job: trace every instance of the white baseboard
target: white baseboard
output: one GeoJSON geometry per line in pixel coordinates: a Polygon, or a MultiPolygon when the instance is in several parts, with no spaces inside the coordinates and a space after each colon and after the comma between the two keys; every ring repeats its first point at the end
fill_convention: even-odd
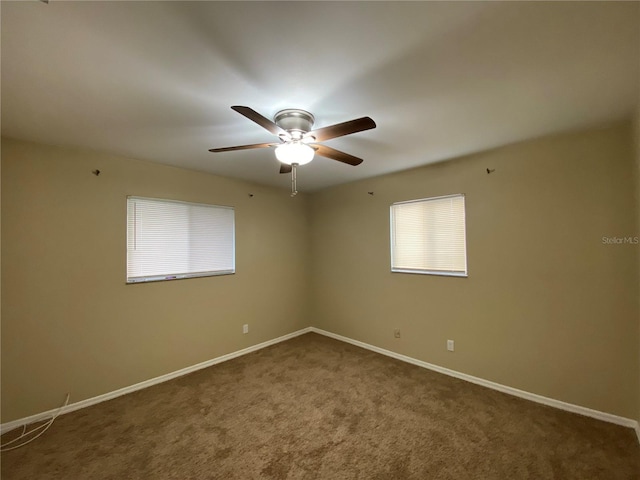
{"type": "MultiPolygon", "coordinates": [[[[634,428],[640,443],[640,424],[635,420],[626,418],[549,398],[479,378],[426,362],[324,330],[313,327],[308,327],[283,336],[185,368],[111,392],[67,405],[61,409],[60,415],[93,405],[179,377],[213,365],[227,361],[307,333],[313,332],[418,366],[518,397],[571,412],[627,427],[634,428]]],[[[58,408],[5,423],[0,425],[0,435],[19,427],[51,418],[59,409],[58,408]]]]}
{"type": "Polygon", "coordinates": [[[612,423],[635,429],[640,443],[640,426],[636,420],[619,416],[546,397],[514,388],[432,364],[388,350],[314,327],[310,327],[310,331],[363,348],[415,365],[492,389],[538,403],[612,423]]]}
{"type": "MultiPolygon", "coordinates": [[[[126,387],[104,394],[67,405],[60,410],[61,415],[90,406],[170,380],[216,364],[224,362],[307,333],[311,332],[311,326],[289,334],[267,341],[188,367],[163,375],[126,387]]],[[[40,421],[50,419],[60,408],[56,408],[51,410],[8,422],[0,425],[0,435],[19,427],[40,421]]]]}

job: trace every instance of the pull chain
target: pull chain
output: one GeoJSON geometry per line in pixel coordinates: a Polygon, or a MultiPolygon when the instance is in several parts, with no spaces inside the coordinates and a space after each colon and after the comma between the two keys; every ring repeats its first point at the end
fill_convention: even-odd
{"type": "Polygon", "coordinates": [[[294,163],[290,166],[292,166],[291,177],[291,184],[292,190],[291,197],[293,197],[297,195],[297,184],[296,169],[298,165],[297,163],[294,163]]]}

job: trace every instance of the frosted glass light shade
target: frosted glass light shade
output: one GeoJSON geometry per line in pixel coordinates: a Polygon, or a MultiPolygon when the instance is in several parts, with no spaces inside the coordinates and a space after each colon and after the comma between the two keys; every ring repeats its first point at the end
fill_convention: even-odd
{"type": "Polygon", "coordinates": [[[293,142],[283,144],[276,147],[275,152],[276,158],[281,162],[288,165],[296,164],[301,165],[309,163],[313,158],[315,153],[312,147],[303,143],[293,142]]]}

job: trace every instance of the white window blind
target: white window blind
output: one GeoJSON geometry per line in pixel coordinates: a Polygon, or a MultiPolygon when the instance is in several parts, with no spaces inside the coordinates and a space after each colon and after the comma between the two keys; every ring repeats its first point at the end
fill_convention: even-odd
{"type": "Polygon", "coordinates": [[[139,197],[127,197],[127,283],[132,283],[227,274],[235,273],[234,208],[139,197]]]}
{"type": "Polygon", "coordinates": [[[465,216],[465,197],[461,194],[448,196],[394,203],[391,207],[391,271],[396,272],[463,276],[467,275],[465,216]]]}

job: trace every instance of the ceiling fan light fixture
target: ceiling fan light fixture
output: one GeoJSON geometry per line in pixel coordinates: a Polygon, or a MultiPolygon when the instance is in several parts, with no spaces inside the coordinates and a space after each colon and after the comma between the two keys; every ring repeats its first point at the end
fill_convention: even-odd
{"type": "Polygon", "coordinates": [[[302,165],[306,164],[312,161],[315,153],[314,149],[308,145],[298,142],[290,142],[277,146],[275,150],[276,158],[282,163],[289,165],[295,164],[302,165]]]}

